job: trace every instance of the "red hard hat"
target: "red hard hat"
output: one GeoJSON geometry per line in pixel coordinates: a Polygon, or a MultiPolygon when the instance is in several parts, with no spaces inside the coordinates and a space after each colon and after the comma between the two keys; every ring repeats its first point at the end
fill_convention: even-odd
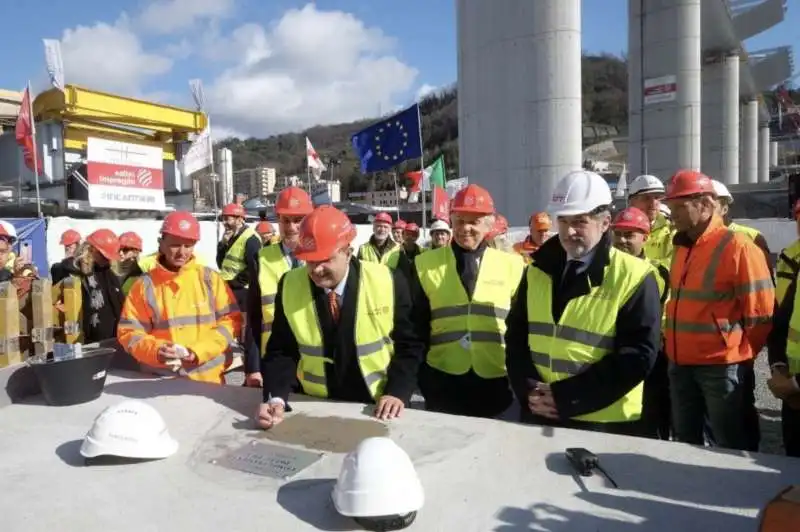
{"type": "Polygon", "coordinates": [[[611,229],[626,230],[636,230],[641,231],[646,234],[649,234],[651,229],[651,224],[647,216],[639,209],[635,207],[628,207],[619,212],[614,219],[611,225],[611,229]]]}
{"type": "Polygon", "coordinates": [[[125,232],[119,236],[120,249],[134,249],[139,251],[143,251],[143,243],[141,237],[137,233],[133,232],[125,232]]]}
{"type": "Polygon", "coordinates": [[[404,231],[416,234],[418,234],[420,230],[419,227],[416,223],[411,222],[405,225],[404,231]]]}
{"type": "Polygon", "coordinates": [[[81,239],[80,234],[76,231],[72,229],[68,229],[61,234],[60,241],[60,245],[64,246],[68,246],[79,243],[81,239]]]}
{"type": "Polygon", "coordinates": [[[196,241],[200,241],[200,227],[196,218],[189,211],[176,211],[169,214],[164,218],[161,230],[161,235],[170,235],[196,241]]]}
{"type": "Polygon", "coordinates": [[[244,208],[241,204],[235,203],[231,203],[223,207],[221,215],[224,216],[245,217],[246,213],[244,208]]]}
{"type": "Polygon", "coordinates": [[[667,185],[665,199],[667,200],[696,195],[701,194],[710,194],[715,195],[713,180],[701,172],[692,170],[680,170],[674,174],[667,185]]]}
{"type": "Polygon", "coordinates": [[[392,220],[391,216],[387,213],[385,212],[381,212],[376,215],[373,221],[373,223],[383,223],[392,224],[392,220]]]}
{"type": "Polygon", "coordinates": [[[294,216],[305,216],[309,214],[313,211],[313,207],[311,199],[307,192],[298,187],[288,187],[281,191],[276,202],[275,211],[277,215],[294,216]]]}
{"type": "Polygon", "coordinates": [[[407,228],[407,224],[404,220],[400,219],[399,219],[394,223],[393,228],[396,229],[401,229],[405,230],[407,228]]]}
{"type": "Polygon", "coordinates": [[[454,198],[450,209],[451,213],[463,213],[489,215],[494,213],[494,205],[492,197],[487,190],[475,184],[471,184],[457,192],[454,198]]]}
{"type": "Polygon", "coordinates": [[[305,217],[299,228],[299,242],[293,254],[300,260],[315,262],[327,260],[338,250],[351,243],[356,237],[356,229],[345,213],[329,205],[322,205],[305,217]]]}
{"type": "Polygon", "coordinates": [[[268,221],[261,221],[256,225],[255,230],[259,234],[274,233],[274,228],[272,224],[268,221]]]}
{"type": "Polygon", "coordinates": [[[89,244],[102,254],[104,257],[110,261],[117,260],[119,257],[120,243],[119,239],[115,233],[108,229],[98,229],[89,235],[86,240],[89,244]]]}

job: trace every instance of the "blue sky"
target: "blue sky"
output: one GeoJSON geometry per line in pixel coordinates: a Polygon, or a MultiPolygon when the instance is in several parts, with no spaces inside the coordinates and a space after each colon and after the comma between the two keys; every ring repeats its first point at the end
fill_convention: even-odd
{"type": "MultiPolygon", "coordinates": [[[[179,105],[191,105],[186,81],[196,76],[203,79],[215,128],[225,133],[260,136],[278,131],[297,130],[316,124],[361,118],[413,101],[421,91],[450,84],[457,78],[454,0],[319,0],[315,2],[292,0],[75,0],[68,2],[29,3],[13,0],[3,3],[4,20],[26,22],[6,25],[0,36],[0,47],[7,51],[0,74],[0,88],[19,88],[30,78],[36,90],[47,87],[41,38],[61,38],[68,82],[179,105]]],[[[624,53],[627,43],[627,0],[583,0],[583,49],[591,52],[624,53]]],[[[800,6],[790,6],[787,22],[745,43],[750,51],[797,42],[791,28],[800,27],[800,6]]]]}

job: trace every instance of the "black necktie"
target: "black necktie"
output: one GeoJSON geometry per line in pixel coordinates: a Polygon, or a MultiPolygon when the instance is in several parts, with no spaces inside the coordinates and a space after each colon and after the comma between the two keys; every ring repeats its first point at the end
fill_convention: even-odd
{"type": "Polygon", "coordinates": [[[574,280],[577,276],[578,269],[582,263],[576,260],[569,260],[566,265],[565,270],[562,277],[561,284],[561,288],[564,289],[570,285],[574,280]]]}

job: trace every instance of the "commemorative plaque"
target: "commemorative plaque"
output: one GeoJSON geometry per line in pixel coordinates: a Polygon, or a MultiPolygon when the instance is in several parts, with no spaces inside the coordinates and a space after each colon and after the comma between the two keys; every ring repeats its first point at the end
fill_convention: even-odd
{"type": "Polygon", "coordinates": [[[236,449],[216,460],[212,460],[212,463],[230,469],[267,477],[286,480],[304,470],[320,460],[324,454],[258,442],[252,442],[236,449]]]}

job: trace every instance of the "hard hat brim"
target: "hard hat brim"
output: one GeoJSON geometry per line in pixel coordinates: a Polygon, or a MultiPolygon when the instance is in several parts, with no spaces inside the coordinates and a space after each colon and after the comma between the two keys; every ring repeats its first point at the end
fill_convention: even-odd
{"type": "Polygon", "coordinates": [[[662,187],[647,187],[649,188],[644,188],[635,192],[630,193],[629,196],[630,197],[646,194],[651,194],[655,193],[664,195],[666,190],[662,187]]]}
{"type": "Polygon", "coordinates": [[[304,252],[295,250],[294,254],[297,259],[306,262],[321,262],[325,261],[329,259],[333,256],[337,249],[328,250],[324,249],[322,250],[308,251],[304,252]]]}
{"type": "Polygon", "coordinates": [[[94,458],[102,456],[115,456],[125,458],[149,460],[162,459],[167,458],[175,454],[179,448],[179,442],[170,436],[165,437],[160,440],[158,444],[148,450],[142,449],[127,449],[122,451],[110,449],[105,445],[100,442],[94,441],[91,437],[87,436],[84,440],[79,451],[84,458],[94,458]]]}

